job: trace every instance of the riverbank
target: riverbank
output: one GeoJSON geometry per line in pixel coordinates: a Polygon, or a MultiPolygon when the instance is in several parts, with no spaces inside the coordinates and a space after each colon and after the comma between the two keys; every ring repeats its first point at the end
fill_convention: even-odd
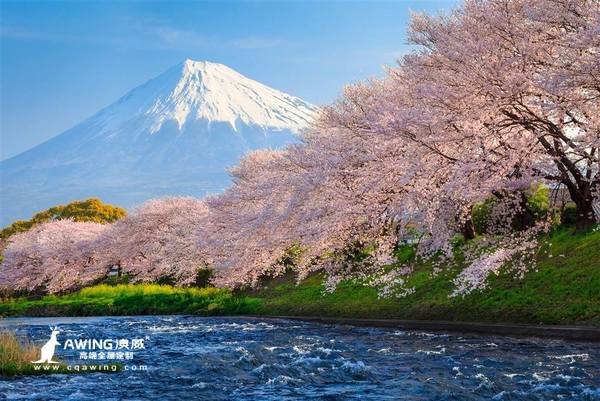
{"type": "Polygon", "coordinates": [[[340,284],[334,293],[323,294],[322,277],[314,275],[298,285],[290,278],[275,280],[262,289],[252,294],[261,301],[253,304],[253,314],[260,315],[339,317],[352,318],[422,320],[526,324],[565,325],[600,327],[600,231],[576,236],[565,230],[556,233],[549,239],[548,252],[540,253],[536,271],[531,271],[520,281],[507,274],[489,277],[489,288],[460,297],[450,297],[453,287],[451,277],[459,272],[452,271],[432,277],[432,268],[427,265],[416,266],[414,272],[408,279],[408,286],[414,288],[414,292],[403,298],[379,298],[375,289],[348,282],[340,284]]]}
{"type": "Polygon", "coordinates": [[[352,326],[390,328],[404,330],[462,333],[473,333],[491,335],[504,335],[516,337],[533,337],[556,338],[574,341],[600,342],[600,328],[580,326],[521,325],[515,324],[489,323],[447,321],[417,320],[379,319],[344,318],[332,317],[297,316],[285,316],[269,317],[260,316],[246,318],[251,319],[260,318],[270,320],[295,320],[308,322],[352,326]]]}
{"type": "Polygon", "coordinates": [[[297,285],[291,276],[274,279],[259,290],[237,294],[225,289],[178,288],[150,284],[109,286],[103,285],[87,288],[75,293],[59,296],[47,296],[37,299],[11,299],[0,303],[0,316],[81,316],[104,315],[190,314],[207,316],[226,315],[281,316],[312,316],[322,318],[382,319],[428,321],[441,321],[563,326],[600,327],[600,231],[574,236],[569,231],[560,231],[549,239],[549,252],[540,253],[537,269],[528,273],[523,280],[516,281],[512,277],[502,274],[491,278],[487,289],[461,297],[448,297],[453,288],[449,275],[458,273],[453,271],[431,277],[431,267],[426,264],[416,266],[415,271],[408,279],[408,285],[414,288],[414,292],[403,298],[379,298],[375,289],[350,282],[341,283],[334,293],[324,293],[323,277],[316,274],[297,285]]]}
{"type": "Polygon", "coordinates": [[[0,303],[0,316],[24,316],[39,317],[62,316],[104,316],[185,314],[211,316],[216,315],[236,315],[247,314],[255,310],[253,305],[256,301],[250,298],[236,296],[226,289],[210,288],[178,288],[167,285],[147,284],[121,284],[112,286],[108,285],[99,285],[83,289],[75,293],[63,295],[49,295],[36,299],[21,298],[6,300],[0,303]]]}

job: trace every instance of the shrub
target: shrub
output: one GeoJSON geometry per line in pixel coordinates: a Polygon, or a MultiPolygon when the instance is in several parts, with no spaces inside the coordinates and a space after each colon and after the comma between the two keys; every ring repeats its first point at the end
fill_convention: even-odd
{"type": "Polygon", "coordinates": [[[300,244],[293,244],[285,250],[283,255],[277,262],[278,265],[282,266],[287,269],[287,268],[291,268],[298,265],[304,252],[304,250],[300,244]]]}
{"type": "Polygon", "coordinates": [[[398,246],[395,250],[394,254],[395,254],[397,262],[400,264],[409,263],[407,262],[413,261],[416,255],[416,246],[414,245],[403,244],[398,246]]]}
{"type": "Polygon", "coordinates": [[[573,205],[566,205],[563,210],[562,210],[560,219],[561,221],[561,225],[570,226],[574,226],[576,222],[577,218],[577,210],[575,206],[573,205]]]}
{"type": "Polygon", "coordinates": [[[541,184],[537,184],[532,187],[530,191],[526,194],[527,198],[527,204],[530,209],[533,213],[535,217],[536,221],[538,221],[546,217],[549,210],[550,201],[549,192],[549,188],[541,184]]]}
{"type": "Polygon", "coordinates": [[[19,342],[16,336],[13,332],[4,331],[0,333],[0,376],[10,376],[18,374],[31,368],[31,361],[38,360],[39,349],[29,342],[19,342]]]}
{"type": "MultiPolygon", "coordinates": [[[[533,224],[545,218],[548,214],[550,207],[549,189],[544,184],[534,184],[529,190],[525,191],[526,205],[528,212],[532,214],[533,220],[529,223],[533,224]]],[[[500,201],[494,197],[490,197],[484,201],[473,206],[472,213],[472,218],[477,234],[487,234],[490,226],[494,207],[500,201]]],[[[519,227],[518,221],[513,220],[513,229],[525,229],[527,225],[519,227]]]]}
{"type": "Polygon", "coordinates": [[[122,208],[103,203],[102,201],[96,198],[91,198],[84,201],[75,201],[68,204],[55,206],[36,214],[30,220],[18,220],[9,226],[0,231],[0,239],[5,240],[15,234],[21,232],[27,231],[40,224],[46,222],[64,219],[70,219],[79,222],[113,223],[126,215],[126,211],[122,208]]]}
{"type": "Polygon", "coordinates": [[[166,275],[161,276],[156,280],[156,284],[161,285],[174,286],[176,282],[176,280],[172,275],[168,274],[166,275]]]}
{"type": "Polygon", "coordinates": [[[483,234],[487,232],[491,211],[493,207],[494,202],[494,198],[489,198],[482,202],[474,205],[472,209],[472,220],[474,224],[476,233],[483,234]]]}

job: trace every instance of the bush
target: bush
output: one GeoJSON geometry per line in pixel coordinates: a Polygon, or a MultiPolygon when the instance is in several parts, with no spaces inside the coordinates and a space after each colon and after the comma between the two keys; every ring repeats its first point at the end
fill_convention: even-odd
{"type": "Polygon", "coordinates": [[[287,269],[297,266],[300,261],[304,251],[300,244],[293,244],[285,250],[283,256],[275,264],[282,266],[287,269]]]}
{"type": "Polygon", "coordinates": [[[112,223],[126,216],[126,211],[122,208],[103,203],[102,201],[96,198],[91,198],[84,201],[75,201],[68,204],[55,206],[36,214],[29,220],[18,220],[9,226],[0,231],[0,239],[5,240],[15,234],[21,232],[27,231],[37,225],[51,221],[65,219],[71,219],[78,222],[94,222],[103,224],[108,223],[112,223]]]}
{"type": "Polygon", "coordinates": [[[415,245],[404,244],[396,247],[394,254],[396,258],[397,263],[402,264],[409,263],[407,262],[413,261],[416,255],[416,249],[415,245]]]}
{"type": "Polygon", "coordinates": [[[99,280],[95,284],[119,285],[120,284],[129,284],[131,280],[131,276],[129,274],[125,273],[121,274],[112,276],[107,276],[99,280]]]}
{"type": "Polygon", "coordinates": [[[475,227],[476,233],[481,234],[486,233],[488,228],[491,211],[495,202],[494,198],[489,198],[482,202],[474,205],[472,209],[472,220],[475,227]]]}
{"type": "Polygon", "coordinates": [[[574,226],[576,222],[578,215],[577,210],[575,205],[568,205],[562,210],[560,218],[561,225],[568,226],[574,226]]]}
{"type": "MultiPolygon", "coordinates": [[[[533,221],[526,223],[524,229],[530,223],[535,223],[547,217],[550,207],[549,189],[545,186],[541,184],[537,184],[532,186],[529,190],[525,191],[526,205],[533,218],[533,221]]],[[[483,234],[488,233],[492,211],[498,199],[494,197],[490,197],[484,201],[473,206],[472,213],[472,219],[475,227],[475,231],[479,234],[483,234]]],[[[513,229],[519,229],[519,225],[517,221],[513,221],[513,229]]]]}
{"type": "Polygon", "coordinates": [[[550,205],[549,188],[541,184],[537,184],[532,187],[530,191],[526,194],[527,198],[527,204],[530,209],[534,215],[537,222],[546,217],[549,210],[550,205]]]}
{"type": "Polygon", "coordinates": [[[26,370],[31,368],[31,362],[39,359],[38,348],[29,342],[25,343],[19,342],[15,334],[7,331],[0,332],[0,376],[10,376],[18,374],[26,370]]]}
{"type": "Polygon", "coordinates": [[[171,286],[175,286],[176,281],[174,277],[171,275],[163,275],[156,280],[156,284],[161,285],[171,286]]]}

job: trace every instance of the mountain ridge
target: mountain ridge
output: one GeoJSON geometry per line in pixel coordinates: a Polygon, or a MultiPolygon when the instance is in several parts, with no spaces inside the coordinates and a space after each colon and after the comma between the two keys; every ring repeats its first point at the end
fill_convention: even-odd
{"type": "Polygon", "coordinates": [[[298,134],[310,124],[317,111],[316,107],[296,97],[269,87],[251,79],[222,64],[187,59],[134,89],[82,122],[43,143],[0,163],[2,181],[1,212],[0,220],[4,226],[16,218],[26,218],[35,212],[53,205],[87,197],[99,197],[110,203],[131,207],[149,198],[168,195],[188,195],[201,196],[223,190],[230,183],[226,170],[249,151],[265,148],[279,148],[298,141],[298,134]]]}

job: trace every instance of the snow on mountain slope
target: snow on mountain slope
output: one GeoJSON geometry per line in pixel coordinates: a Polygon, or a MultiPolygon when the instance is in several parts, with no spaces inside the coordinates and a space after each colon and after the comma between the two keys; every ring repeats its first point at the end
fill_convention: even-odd
{"type": "Polygon", "coordinates": [[[127,207],[131,207],[149,198],[168,195],[202,195],[224,189],[230,183],[226,170],[251,150],[268,147],[281,147],[298,141],[297,135],[315,116],[316,108],[307,102],[254,81],[221,64],[188,60],[134,89],[117,101],[78,125],[40,145],[10,159],[0,162],[0,176],[2,180],[0,223],[5,226],[17,218],[27,218],[34,212],[56,204],[92,196],[127,207]]]}
{"type": "Polygon", "coordinates": [[[134,90],[114,104],[103,110],[98,116],[107,122],[107,130],[116,130],[133,116],[143,117],[144,123],[136,127],[144,132],[155,133],[167,122],[174,121],[180,130],[186,123],[196,120],[205,120],[209,122],[228,122],[234,129],[238,123],[272,129],[290,130],[297,132],[306,126],[314,111],[315,107],[298,98],[268,87],[256,81],[247,78],[226,66],[216,63],[187,60],[182,64],[176,66],[165,73],[134,90]]]}

